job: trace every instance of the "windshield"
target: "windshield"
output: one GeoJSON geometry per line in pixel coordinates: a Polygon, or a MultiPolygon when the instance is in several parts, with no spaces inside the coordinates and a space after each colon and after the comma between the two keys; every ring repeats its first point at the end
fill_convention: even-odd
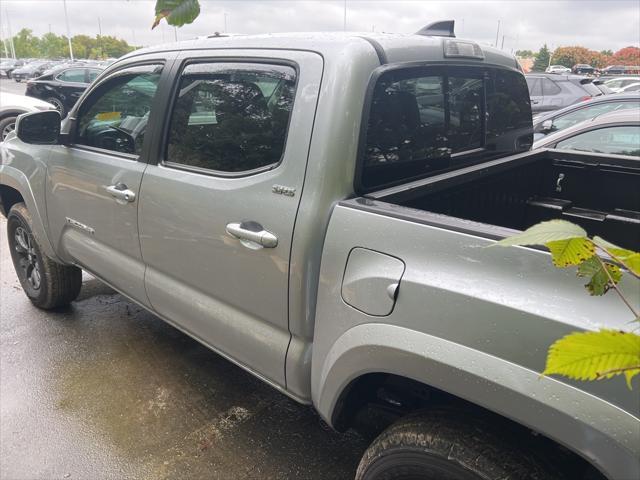
{"type": "Polygon", "coordinates": [[[370,109],[363,147],[360,153],[360,174],[355,187],[360,193],[396,184],[529,149],[532,142],[532,120],[528,88],[523,75],[517,71],[484,67],[433,66],[392,70],[381,75],[377,81],[370,102],[370,109]]]}

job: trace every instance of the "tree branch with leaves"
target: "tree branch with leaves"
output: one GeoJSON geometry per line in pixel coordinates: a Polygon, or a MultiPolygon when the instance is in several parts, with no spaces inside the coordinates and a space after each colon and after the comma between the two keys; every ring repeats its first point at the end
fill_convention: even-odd
{"type": "Polygon", "coordinates": [[[155,16],[151,29],[155,28],[164,18],[168,25],[179,27],[193,22],[200,15],[200,6],[198,0],[157,0],[155,8],[155,16]]]}
{"type": "MultiPolygon", "coordinates": [[[[622,268],[626,269],[631,276],[640,279],[640,253],[619,247],[599,237],[589,238],[585,230],[573,223],[562,220],[552,220],[535,225],[521,233],[497,242],[496,246],[519,246],[544,245],[549,249],[553,263],[557,268],[577,267],[577,276],[588,279],[585,287],[591,296],[601,296],[611,290],[615,291],[631,313],[631,322],[640,322],[640,315],[637,308],[620,286],[623,275],[622,268]]],[[[596,380],[624,375],[630,389],[632,378],[640,373],[640,335],[633,331],[622,331],[607,329],[602,329],[596,332],[590,331],[572,333],[556,341],[550,346],[543,375],[559,374],[575,380],[596,380]]]]}

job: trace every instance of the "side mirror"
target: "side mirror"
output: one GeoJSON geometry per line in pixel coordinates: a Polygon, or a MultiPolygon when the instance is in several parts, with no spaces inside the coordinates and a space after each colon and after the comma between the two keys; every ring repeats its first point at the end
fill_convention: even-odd
{"type": "Polygon", "coordinates": [[[61,124],[61,117],[59,112],[55,110],[43,111],[24,114],[19,116],[16,124],[16,133],[18,138],[22,141],[29,144],[39,144],[50,145],[59,144],[61,124]]]}
{"type": "Polygon", "coordinates": [[[549,119],[550,120],[545,120],[542,124],[542,128],[540,129],[544,132],[549,132],[553,130],[554,130],[553,120],[549,119]]]}

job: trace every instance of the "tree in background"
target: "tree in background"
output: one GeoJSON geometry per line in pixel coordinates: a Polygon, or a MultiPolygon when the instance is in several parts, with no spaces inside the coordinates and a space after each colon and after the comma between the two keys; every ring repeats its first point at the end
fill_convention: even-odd
{"type": "Polygon", "coordinates": [[[602,53],[579,46],[569,46],[567,47],[560,47],[554,51],[554,63],[566,66],[570,68],[577,64],[588,64],[595,67],[601,68],[607,66],[609,63],[609,57],[602,53]]]}
{"type": "Polygon", "coordinates": [[[516,56],[522,58],[531,58],[535,56],[535,54],[530,50],[517,50],[515,53],[516,56]]]}
{"type": "Polygon", "coordinates": [[[532,70],[535,71],[544,71],[549,66],[551,54],[546,44],[538,51],[535,57],[535,61],[532,70]]]}
{"type": "MultiPolygon", "coordinates": [[[[26,28],[19,31],[13,38],[17,58],[52,58],[69,57],[68,41],[66,36],[59,36],[53,33],[46,33],[40,38],[33,35],[32,30],[26,28]]],[[[124,40],[111,36],[101,36],[91,37],[87,35],[77,35],[71,38],[75,58],[100,59],[114,57],[119,57],[136,49],[124,40]]]]}
{"type": "Polygon", "coordinates": [[[612,59],[615,64],[632,65],[636,66],[640,65],[640,47],[629,46],[622,49],[616,52],[612,55],[612,59]]]}
{"type": "Polygon", "coordinates": [[[59,36],[53,33],[46,33],[41,38],[39,44],[39,52],[41,57],[46,58],[55,58],[63,56],[68,44],[66,36],[59,36]]]}
{"type": "Polygon", "coordinates": [[[13,37],[13,41],[17,58],[18,57],[24,58],[35,57],[39,56],[39,39],[33,35],[32,29],[23,28],[13,37]]]}
{"type": "Polygon", "coordinates": [[[611,50],[603,50],[599,52],[601,53],[601,54],[608,57],[613,55],[613,51],[611,50]]]}

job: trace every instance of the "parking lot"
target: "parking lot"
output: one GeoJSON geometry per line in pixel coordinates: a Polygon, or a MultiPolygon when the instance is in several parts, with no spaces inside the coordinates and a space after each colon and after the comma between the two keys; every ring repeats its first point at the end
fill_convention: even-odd
{"type": "MultiPolygon", "coordinates": [[[[20,288],[7,247],[5,219],[1,219],[0,224],[0,468],[2,480],[34,479],[175,478],[245,479],[293,478],[336,479],[352,477],[366,443],[356,434],[339,435],[329,429],[309,407],[297,404],[89,276],[85,277],[81,296],[70,308],[48,313],[33,307],[20,288]]],[[[22,85],[8,82],[14,90],[22,85]]]]}

